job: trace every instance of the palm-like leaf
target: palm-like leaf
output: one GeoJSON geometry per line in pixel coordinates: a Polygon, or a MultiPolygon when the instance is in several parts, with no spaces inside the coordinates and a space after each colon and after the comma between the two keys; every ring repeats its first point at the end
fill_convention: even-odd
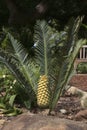
{"type": "Polygon", "coordinates": [[[66,39],[67,45],[67,51],[69,52],[71,48],[71,45],[73,47],[75,43],[76,45],[76,42],[78,38],[78,34],[80,27],[82,23],[82,21],[84,17],[84,16],[80,17],[77,17],[76,20],[72,19],[70,21],[69,27],[67,35],[67,41],[66,39]]]}
{"type": "Polygon", "coordinates": [[[69,42],[70,40],[70,45],[67,58],[65,59],[62,66],[60,70],[60,73],[57,86],[55,90],[53,99],[50,110],[54,108],[60,96],[62,91],[66,85],[70,76],[73,66],[74,62],[79,51],[82,46],[82,45],[86,43],[86,40],[82,40],[81,38],[81,40],[77,40],[77,36],[80,23],[81,25],[82,19],[83,18],[77,18],[71,32],[71,35],[69,35],[68,40],[69,42]]]}
{"type": "MultiPolygon", "coordinates": [[[[37,21],[37,24],[35,26],[35,34],[34,38],[35,42],[35,54],[36,62],[40,67],[40,75],[47,75],[49,79],[50,83],[49,81],[49,87],[52,89],[56,88],[55,87],[56,81],[57,83],[56,77],[58,77],[58,73],[57,73],[59,69],[58,62],[58,58],[53,56],[52,52],[55,42],[54,44],[55,39],[52,33],[51,33],[52,31],[48,25],[46,21],[37,21]]],[[[59,42],[60,44],[60,39],[59,42]]]]}
{"type": "Polygon", "coordinates": [[[38,74],[39,69],[37,65],[35,65],[34,60],[30,59],[28,51],[25,49],[23,45],[19,42],[9,33],[8,34],[9,38],[13,47],[18,60],[19,60],[19,62],[22,68],[22,72],[23,71],[25,76],[27,80],[30,84],[32,87],[35,93],[36,85],[37,87],[37,82],[39,75],[38,76],[39,72],[38,74]]]}
{"type": "Polygon", "coordinates": [[[35,50],[36,54],[36,58],[38,62],[39,66],[40,64],[41,71],[40,69],[41,73],[42,74],[48,75],[49,71],[50,62],[51,60],[50,53],[49,40],[50,38],[48,32],[48,26],[46,22],[44,21],[38,21],[35,27],[35,40],[36,44],[35,42],[36,46],[35,50]]]}
{"type": "Polygon", "coordinates": [[[12,73],[22,85],[23,89],[24,87],[26,91],[29,96],[30,100],[31,98],[32,100],[31,95],[34,96],[34,93],[32,89],[30,83],[29,85],[29,81],[28,83],[25,78],[16,64],[14,57],[9,54],[3,50],[1,48],[0,50],[0,62],[4,63],[12,73]]]}

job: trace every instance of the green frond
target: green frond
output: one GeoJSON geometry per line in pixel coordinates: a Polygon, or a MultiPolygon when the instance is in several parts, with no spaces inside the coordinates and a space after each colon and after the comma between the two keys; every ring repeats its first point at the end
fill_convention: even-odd
{"type": "Polygon", "coordinates": [[[50,59],[51,59],[50,54],[50,47],[49,43],[50,45],[49,41],[50,37],[48,33],[48,24],[44,21],[37,21],[37,23],[35,27],[35,38],[34,36],[35,40],[36,44],[35,42],[36,45],[35,50],[36,54],[36,58],[38,62],[39,66],[40,64],[41,70],[41,74],[43,74],[48,75],[49,71],[50,59]]]}
{"type": "Polygon", "coordinates": [[[75,46],[73,51],[67,58],[64,62],[60,70],[60,73],[57,86],[53,95],[54,95],[53,98],[53,99],[50,110],[52,110],[55,106],[57,102],[60,97],[62,91],[66,85],[71,73],[73,66],[73,64],[75,60],[79,50],[83,44],[85,44],[87,41],[85,40],[81,40],[83,39],[79,40],[76,44],[76,46],[75,46]]]}
{"type": "Polygon", "coordinates": [[[79,15],[76,19],[72,18],[69,22],[67,33],[67,37],[66,41],[67,47],[67,54],[68,52],[69,51],[71,46],[75,46],[74,45],[76,42],[78,38],[78,34],[80,27],[82,23],[82,21],[84,17],[84,16],[79,17],[79,15]]]}
{"type": "Polygon", "coordinates": [[[77,36],[80,25],[82,21],[82,17],[81,19],[80,17],[76,19],[72,27],[70,28],[72,28],[69,35],[68,40],[69,43],[66,45],[70,45],[68,49],[69,49],[68,52],[67,56],[64,61],[61,67],[58,79],[58,82],[55,90],[53,96],[52,105],[51,103],[50,110],[52,110],[54,108],[58,100],[59,99],[62,92],[68,82],[73,68],[74,62],[79,51],[82,46],[82,45],[86,44],[87,40],[80,39],[79,41],[77,38],[77,36]]]}
{"type": "Polygon", "coordinates": [[[36,64],[35,66],[34,60],[29,57],[29,53],[28,52],[20,42],[18,42],[18,40],[13,37],[9,32],[8,35],[8,36],[14,49],[15,53],[16,57],[17,55],[17,59],[18,59],[22,69],[22,71],[24,74],[27,80],[30,84],[32,87],[34,91],[34,93],[37,85],[37,80],[39,76],[37,73],[39,70],[39,68],[36,64]]]}
{"type": "MultiPolygon", "coordinates": [[[[4,50],[0,49],[0,62],[4,63],[7,67],[12,73],[16,78],[18,82],[19,81],[20,82],[23,88],[25,88],[25,89],[28,94],[29,95],[33,95],[32,96],[35,95],[33,90],[32,89],[31,85],[27,82],[23,74],[20,70],[16,64],[16,62],[13,56],[12,56],[6,52],[4,50]]],[[[31,100],[31,96],[28,97],[30,97],[31,100]]]]}

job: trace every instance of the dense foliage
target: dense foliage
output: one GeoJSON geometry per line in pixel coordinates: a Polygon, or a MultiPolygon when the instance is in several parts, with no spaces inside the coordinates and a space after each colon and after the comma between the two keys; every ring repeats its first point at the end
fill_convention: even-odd
{"type": "Polygon", "coordinates": [[[78,64],[77,69],[76,68],[77,73],[82,74],[87,74],[87,61],[86,63],[82,62],[83,63],[78,64]]]}

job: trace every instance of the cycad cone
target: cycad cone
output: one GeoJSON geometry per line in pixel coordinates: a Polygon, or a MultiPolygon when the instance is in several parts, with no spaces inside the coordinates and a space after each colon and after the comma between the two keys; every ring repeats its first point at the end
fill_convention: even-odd
{"type": "Polygon", "coordinates": [[[50,103],[51,97],[51,95],[48,84],[48,79],[46,75],[42,75],[41,77],[40,75],[40,79],[38,84],[37,95],[37,103],[39,107],[44,108],[48,107],[50,103]]]}

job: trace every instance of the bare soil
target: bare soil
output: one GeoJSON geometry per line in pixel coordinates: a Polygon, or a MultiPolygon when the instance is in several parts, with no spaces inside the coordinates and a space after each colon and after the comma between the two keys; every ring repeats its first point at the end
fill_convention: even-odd
{"type": "Polygon", "coordinates": [[[82,90],[87,91],[87,74],[77,74],[73,76],[70,81],[70,85],[73,86],[74,86],[82,90]]]}

